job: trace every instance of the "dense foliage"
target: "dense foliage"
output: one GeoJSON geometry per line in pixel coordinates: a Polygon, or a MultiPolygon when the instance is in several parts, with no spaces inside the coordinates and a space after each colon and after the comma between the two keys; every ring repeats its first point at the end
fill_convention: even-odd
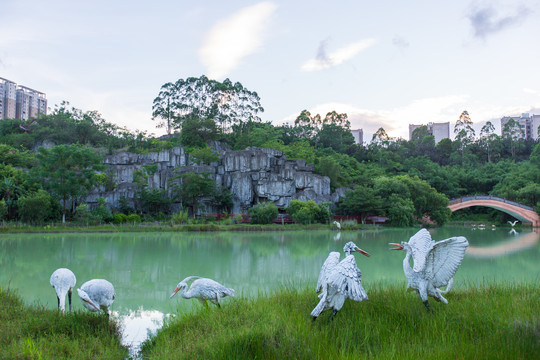
{"type": "MultiPolygon", "coordinates": [[[[29,222],[41,222],[65,217],[91,223],[112,221],[113,217],[105,212],[74,216],[90,187],[98,185],[110,190],[115,186],[101,163],[104,153],[121,150],[142,153],[166,150],[179,145],[184,147],[194,163],[209,164],[218,160],[220,156],[208,145],[217,140],[237,150],[253,147],[267,147],[283,151],[287,158],[304,160],[314,166],[314,173],[330,177],[332,191],[341,187],[346,196],[331,210],[335,213],[355,215],[363,219],[371,215],[386,216],[395,226],[409,226],[418,220],[429,218],[440,225],[448,221],[450,214],[447,208],[449,199],[477,194],[498,196],[540,209],[540,144],[530,139],[522,139],[518,122],[510,120],[505,125],[501,136],[495,134],[493,124],[487,122],[477,136],[470,115],[465,111],[457,118],[453,139],[444,139],[437,143],[425,126],[415,129],[410,140],[390,138],[382,127],[377,131],[367,146],[355,143],[347,115],[332,111],[323,116],[303,110],[292,124],[277,125],[260,121],[258,114],[263,111],[258,94],[228,79],[221,83],[202,76],[165,84],[154,102],[153,115],[171,134],[158,139],[141,132],[134,133],[107,122],[95,111],[84,112],[63,102],[48,115],[28,121],[9,119],[0,122],[0,217],[4,220],[21,220],[29,222]],[[47,191],[51,197],[44,196],[43,190],[47,191]]],[[[228,189],[220,188],[205,174],[197,174],[180,170],[177,186],[167,191],[148,187],[148,180],[157,170],[156,165],[146,165],[135,173],[136,194],[134,199],[120,199],[120,204],[114,213],[133,214],[157,218],[168,217],[178,209],[171,206],[178,203],[192,214],[203,211],[200,200],[211,199],[214,206],[227,213],[232,209],[232,196],[228,189]]],[[[315,216],[316,211],[306,204],[298,211],[293,203],[288,212],[300,222],[326,222],[326,215],[315,216]]]]}

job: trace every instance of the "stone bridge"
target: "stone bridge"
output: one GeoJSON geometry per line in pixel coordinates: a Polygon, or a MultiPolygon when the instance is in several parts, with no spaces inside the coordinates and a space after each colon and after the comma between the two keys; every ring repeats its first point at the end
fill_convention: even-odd
{"type": "Polygon", "coordinates": [[[467,196],[451,200],[448,207],[450,208],[452,212],[465,208],[476,206],[481,206],[493,208],[507,213],[525,223],[531,223],[533,227],[540,227],[540,217],[532,207],[527,206],[501,198],[493,196],[485,196],[475,195],[473,196],[467,196]]]}

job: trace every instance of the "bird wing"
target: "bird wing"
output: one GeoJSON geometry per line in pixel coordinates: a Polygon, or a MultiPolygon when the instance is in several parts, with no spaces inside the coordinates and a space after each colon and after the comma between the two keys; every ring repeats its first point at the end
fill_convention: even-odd
{"type": "Polygon", "coordinates": [[[334,268],[339,262],[340,254],[339,252],[331,252],[325,261],[321,268],[317,284],[316,293],[320,292],[323,288],[327,281],[326,279],[330,269],[334,268]]]}
{"type": "Polygon", "coordinates": [[[454,237],[436,242],[427,257],[425,269],[426,278],[431,280],[433,286],[437,287],[446,286],[450,280],[454,275],[462,262],[466,249],[469,244],[465,237],[460,236],[458,237],[454,237]]]}
{"type": "Polygon", "coordinates": [[[339,292],[346,295],[349,298],[355,301],[361,301],[368,298],[361,284],[361,273],[358,267],[357,267],[355,259],[353,255],[349,255],[333,268],[330,271],[328,275],[328,285],[334,287],[339,292]]]}
{"type": "Polygon", "coordinates": [[[426,229],[422,229],[411,237],[408,243],[411,248],[412,252],[413,262],[414,262],[413,269],[415,272],[419,272],[424,269],[429,251],[430,251],[435,243],[432,239],[430,234],[426,229]]]}

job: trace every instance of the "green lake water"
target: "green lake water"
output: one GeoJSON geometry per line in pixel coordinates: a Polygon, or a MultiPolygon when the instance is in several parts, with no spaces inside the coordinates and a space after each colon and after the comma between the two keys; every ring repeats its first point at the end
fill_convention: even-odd
{"type": "MultiPolygon", "coordinates": [[[[50,308],[57,308],[56,294],[49,284],[49,277],[56,268],[65,267],[71,269],[77,277],[77,287],[92,278],[104,278],[113,283],[116,291],[116,299],[111,309],[124,325],[124,342],[136,346],[147,337],[147,331],[154,331],[160,327],[164,317],[179,310],[190,310],[200,306],[196,300],[187,300],[178,295],[169,301],[169,296],[179,281],[190,275],[208,277],[236,290],[237,296],[252,297],[278,290],[281,286],[315,287],[320,268],[330,251],[342,251],[343,245],[350,240],[373,256],[369,258],[356,254],[357,263],[363,274],[362,280],[369,293],[369,285],[376,282],[392,282],[406,284],[401,264],[406,253],[399,251],[389,251],[389,242],[407,241],[418,229],[382,229],[363,231],[299,231],[279,232],[157,233],[57,234],[0,234],[0,286],[15,289],[28,304],[38,303],[50,308]]],[[[462,264],[455,276],[454,288],[459,289],[487,282],[505,283],[522,282],[538,282],[540,278],[540,234],[527,229],[512,231],[508,228],[482,230],[462,227],[445,227],[430,230],[435,241],[454,236],[465,236],[470,244],[462,264]]],[[[74,310],[84,310],[75,290],[73,296],[74,310]]],[[[226,306],[228,298],[221,302],[226,306]]],[[[313,309],[306,309],[307,315],[313,309]]],[[[314,304],[317,299],[314,291],[314,304]]]]}

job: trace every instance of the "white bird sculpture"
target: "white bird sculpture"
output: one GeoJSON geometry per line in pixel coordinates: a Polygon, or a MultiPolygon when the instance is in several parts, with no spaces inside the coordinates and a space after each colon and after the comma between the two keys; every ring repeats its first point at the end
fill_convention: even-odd
{"type": "Polygon", "coordinates": [[[407,288],[414,289],[429,311],[428,295],[446,304],[449,302],[441,295],[451,290],[453,282],[453,278],[463,259],[466,249],[469,244],[466,238],[461,236],[447,239],[436,242],[432,240],[431,236],[426,229],[422,229],[410,238],[409,242],[389,243],[398,247],[390,249],[393,250],[405,250],[407,253],[403,261],[403,269],[408,282],[407,288]],[[414,265],[412,269],[409,263],[412,255],[414,265]],[[444,292],[439,288],[447,286],[444,292]]]}
{"type": "Polygon", "coordinates": [[[336,228],[339,232],[341,229],[341,224],[337,221],[333,221],[334,227],[335,230],[336,228]]]}
{"type": "Polygon", "coordinates": [[[53,272],[50,278],[50,282],[51,286],[55,289],[57,295],[58,303],[58,308],[63,312],[65,312],[65,300],[66,294],[68,295],[69,305],[69,311],[72,312],[72,291],[75,286],[76,282],[76,278],[73,272],[66,268],[59,268],[53,272]]]}
{"type": "Polygon", "coordinates": [[[109,281],[102,279],[93,279],[84,283],[77,291],[84,307],[93,312],[98,312],[102,310],[108,315],[109,308],[113,303],[115,299],[115,293],[114,286],[109,281]]]}
{"type": "Polygon", "coordinates": [[[520,220],[516,220],[512,222],[511,221],[507,221],[513,228],[519,221],[520,220]]]}
{"type": "Polygon", "coordinates": [[[232,288],[228,288],[213,280],[208,278],[202,278],[198,276],[189,276],[182,280],[176,287],[174,291],[170,296],[171,299],[177,292],[181,291],[180,295],[186,299],[196,298],[207,307],[207,299],[219,307],[221,307],[220,303],[220,299],[226,296],[235,297],[235,292],[232,288]],[[195,280],[189,287],[188,281],[195,280]]]}
{"type": "Polygon", "coordinates": [[[319,296],[320,300],[316,307],[312,310],[311,315],[314,321],[324,310],[333,309],[331,320],[342,307],[347,298],[356,301],[368,300],[368,297],[361,283],[361,273],[356,264],[355,258],[352,252],[359,252],[368,257],[371,255],[359,248],[352,242],[345,243],[343,250],[347,256],[339,263],[340,255],[338,252],[331,252],[322,267],[319,275],[316,292],[322,292],[319,296]]]}

